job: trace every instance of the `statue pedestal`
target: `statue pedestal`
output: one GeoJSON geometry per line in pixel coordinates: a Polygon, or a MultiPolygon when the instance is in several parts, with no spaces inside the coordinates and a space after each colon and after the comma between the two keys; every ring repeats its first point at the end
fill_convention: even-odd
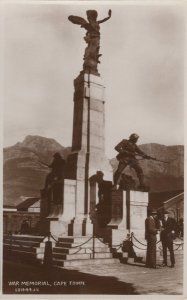
{"type": "Polygon", "coordinates": [[[133,233],[135,238],[133,239],[134,247],[134,251],[136,252],[137,256],[145,257],[146,255],[146,246],[147,242],[145,239],[145,220],[147,217],[148,196],[148,192],[136,191],[130,191],[130,233],[134,232],[133,233]],[[138,241],[135,240],[136,237],[138,241]],[[140,249],[145,249],[143,250],[140,249]]]}
{"type": "MultiPolygon", "coordinates": [[[[133,232],[135,237],[142,243],[146,244],[145,237],[145,220],[147,216],[148,196],[148,192],[136,191],[129,190],[129,191],[118,190],[116,191],[112,191],[112,218],[108,226],[111,230],[111,245],[119,245],[126,239],[127,235],[133,232]]],[[[141,248],[145,248],[144,246],[142,247],[137,242],[137,246],[141,248]]],[[[136,247],[134,252],[139,253],[138,249],[136,247]]]]}
{"type": "Polygon", "coordinates": [[[41,220],[43,225],[42,228],[43,233],[46,234],[49,232],[57,236],[67,235],[70,230],[72,220],[75,218],[75,194],[76,180],[70,180],[64,179],[64,187],[62,188],[63,194],[63,202],[57,204],[53,196],[53,189],[45,190],[41,190],[41,220]]]}

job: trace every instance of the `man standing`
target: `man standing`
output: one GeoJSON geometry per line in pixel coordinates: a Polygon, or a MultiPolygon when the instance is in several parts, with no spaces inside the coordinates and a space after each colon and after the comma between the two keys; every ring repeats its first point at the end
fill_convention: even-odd
{"type": "Polygon", "coordinates": [[[164,209],[163,212],[162,227],[161,232],[161,236],[160,236],[162,244],[163,250],[163,265],[161,266],[167,266],[167,248],[169,249],[170,255],[171,267],[173,268],[175,265],[175,259],[173,247],[173,240],[174,240],[176,236],[175,234],[177,226],[176,222],[174,218],[169,217],[169,213],[168,211],[164,209]]]}
{"type": "Polygon", "coordinates": [[[156,270],[156,242],[157,240],[156,235],[158,231],[157,227],[156,229],[156,224],[155,219],[157,214],[156,211],[152,211],[145,221],[145,239],[147,240],[147,244],[146,263],[146,267],[149,268],[155,268],[156,270]]]}
{"type": "Polygon", "coordinates": [[[138,140],[139,136],[137,134],[133,133],[133,135],[132,133],[127,141],[127,139],[123,139],[114,149],[120,153],[116,156],[119,161],[118,169],[117,170],[114,175],[114,187],[116,188],[119,184],[121,180],[121,175],[123,171],[128,165],[135,170],[140,183],[140,187],[145,187],[144,184],[143,172],[142,169],[139,164],[137,158],[136,160],[136,155],[140,155],[144,158],[149,159],[150,157],[142,151],[139,148],[136,144],[138,140]]]}

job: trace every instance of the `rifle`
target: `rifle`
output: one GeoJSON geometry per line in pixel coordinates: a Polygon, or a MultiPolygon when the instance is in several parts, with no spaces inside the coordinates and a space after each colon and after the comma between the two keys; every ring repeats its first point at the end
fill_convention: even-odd
{"type": "MultiPolygon", "coordinates": [[[[117,153],[119,154],[115,157],[119,160],[123,160],[125,154],[129,155],[129,157],[135,158],[136,160],[136,158],[135,154],[132,153],[126,150],[122,150],[124,151],[120,153],[117,153]]],[[[171,161],[165,161],[157,159],[157,158],[146,155],[144,157],[142,154],[141,158],[142,156],[142,159],[138,159],[138,160],[147,159],[153,160],[158,162],[167,163],[171,163],[172,159],[171,161]]],[[[140,157],[140,154],[139,155],[140,157]]]]}
{"type": "Polygon", "coordinates": [[[46,166],[49,168],[50,166],[44,162],[38,159],[38,161],[41,165],[46,166]]]}
{"type": "Polygon", "coordinates": [[[148,159],[153,160],[159,162],[165,163],[169,163],[174,160],[168,161],[159,160],[153,157],[146,155],[146,156],[141,159],[148,159]]]}

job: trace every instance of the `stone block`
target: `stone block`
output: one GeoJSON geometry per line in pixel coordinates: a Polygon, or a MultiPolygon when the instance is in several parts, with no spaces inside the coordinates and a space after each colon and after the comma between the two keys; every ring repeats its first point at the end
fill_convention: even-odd
{"type": "Polygon", "coordinates": [[[91,83],[90,88],[90,98],[92,99],[96,99],[102,101],[104,101],[105,97],[105,89],[101,86],[91,83]]]}
{"type": "Polygon", "coordinates": [[[130,194],[130,202],[133,206],[133,204],[138,205],[147,206],[148,204],[148,192],[136,191],[132,191],[131,189],[130,194]]]}
{"type": "Polygon", "coordinates": [[[101,77],[99,76],[94,75],[92,74],[84,73],[84,81],[86,82],[90,81],[90,83],[95,83],[95,84],[103,86],[103,81],[101,77]]]}
{"type": "MultiPolygon", "coordinates": [[[[146,244],[145,237],[145,220],[147,216],[148,194],[147,192],[134,191],[130,191],[114,190],[112,193],[112,218],[108,226],[111,230],[111,238],[112,244],[121,244],[126,237],[128,233],[133,232],[135,237],[140,243],[134,241],[140,249],[141,248],[146,249],[146,246],[141,245],[141,243],[147,245],[146,244]]],[[[137,253],[141,252],[141,249],[139,250],[135,248],[135,252],[137,253]]]]}
{"type": "Polygon", "coordinates": [[[125,228],[115,228],[117,229],[112,229],[111,234],[111,247],[115,248],[119,248],[117,252],[122,252],[122,249],[118,247],[120,246],[119,245],[125,240],[127,233],[127,232],[125,228]]]}
{"type": "Polygon", "coordinates": [[[104,124],[104,117],[102,112],[93,110],[90,110],[90,122],[97,122],[99,124],[104,124]]]}
{"type": "Polygon", "coordinates": [[[138,229],[136,230],[140,229],[144,230],[145,228],[145,220],[147,216],[147,207],[132,205],[130,207],[130,228],[131,230],[138,229]]]}
{"type": "Polygon", "coordinates": [[[105,140],[104,137],[104,124],[103,122],[100,124],[94,120],[95,121],[91,121],[90,124],[90,133],[92,133],[94,135],[102,137],[103,140],[105,140]]]}
{"type": "Polygon", "coordinates": [[[93,134],[90,136],[90,148],[91,152],[94,152],[94,150],[93,150],[96,145],[96,148],[100,148],[102,150],[104,146],[104,140],[102,136],[98,136],[93,134]]]}
{"type": "Polygon", "coordinates": [[[81,180],[84,181],[85,179],[85,167],[78,167],[77,170],[77,174],[76,178],[77,176],[77,180],[81,180]]]}
{"type": "Polygon", "coordinates": [[[134,258],[130,258],[129,256],[128,261],[128,263],[131,264],[135,263],[134,262],[134,258]]]}
{"type": "Polygon", "coordinates": [[[59,220],[61,221],[51,221],[50,224],[50,231],[51,233],[54,237],[56,239],[61,236],[67,235],[68,233],[68,228],[69,230],[68,225],[69,225],[67,221],[63,221],[59,220]]]}
{"type": "Polygon", "coordinates": [[[102,112],[100,113],[104,114],[104,103],[101,101],[99,101],[95,99],[91,99],[90,102],[90,108],[91,112],[93,109],[93,111],[102,112]]]}
{"type": "Polygon", "coordinates": [[[148,197],[148,192],[132,191],[130,191],[130,230],[132,231],[137,230],[137,231],[141,230],[145,231],[145,220],[147,216],[148,197]]]}
{"type": "Polygon", "coordinates": [[[115,227],[117,230],[119,227],[123,227],[124,231],[126,228],[126,207],[125,198],[122,190],[113,190],[112,193],[112,218],[108,226],[115,227]]]}
{"type": "Polygon", "coordinates": [[[69,180],[65,179],[64,182],[64,200],[63,213],[60,218],[60,220],[67,220],[68,223],[72,222],[71,221],[75,216],[75,210],[76,192],[76,181],[74,180],[69,180]]]}

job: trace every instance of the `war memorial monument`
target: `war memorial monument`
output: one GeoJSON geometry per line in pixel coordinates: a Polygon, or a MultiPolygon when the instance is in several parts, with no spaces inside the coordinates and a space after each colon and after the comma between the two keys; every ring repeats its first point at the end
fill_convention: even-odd
{"type": "MultiPolygon", "coordinates": [[[[20,187],[19,193],[31,194],[38,197],[26,197],[9,212],[9,206],[3,216],[3,293],[12,294],[100,294],[132,295],[143,294],[177,294],[182,292],[183,284],[182,266],[183,262],[183,236],[165,210],[170,200],[177,213],[177,221],[182,213],[183,192],[162,203],[158,202],[161,192],[155,193],[152,184],[163,185],[164,198],[167,191],[167,186],[178,178],[183,164],[177,168],[178,162],[182,161],[182,149],[175,145],[173,151],[164,145],[152,144],[137,146],[138,132],[133,134],[137,119],[132,117],[123,120],[122,130],[129,133],[129,138],[119,141],[115,147],[116,159],[109,160],[105,151],[105,125],[107,101],[111,103],[115,100],[115,87],[114,95],[107,99],[106,87],[99,66],[105,54],[100,52],[100,26],[108,26],[113,17],[110,8],[104,18],[100,19],[97,10],[85,10],[86,19],[72,14],[72,8],[61,7],[61,11],[55,15],[57,8],[54,4],[54,9],[49,11],[47,6],[42,14],[54,27],[49,26],[49,37],[54,36],[57,17],[68,33],[69,45],[63,44],[69,50],[71,46],[85,45],[82,67],[75,72],[73,82],[74,90],[71,96],[71,87],[63,91],[73,111],[72,142],[71,147],[64,147],[55,140],[34,135],[29,143],[19,143],[5,151],[7,179],[11,172],[11,181],[4,182],[16,199],[17,195],[11,184],[18,186],[23,178],[23,183],[20,187]],[[80,32],[85,34],[83,40],[69,38],[69,27],[74,33],[80,32]],[[149,159],[159,162],[155,168],[139,160],[149,159]],[[166,177],[160,175],[169,169],[159,166],[173,162],[166,177]],[[164,240],[164,232],[167,233],[167,222],[171,224],[168,235],[172,241],[164,240]],[[163,160],[157,159],[146,154],[142,150],[158,157],[164,148],[163,160]],[[176,175],[168,179],[166,186],[164,182],[177,167],[176,175]],[[154,194],[158,205],[153,208],[154,194]],[[168,249],[170,253],[171,265],[167,264],[169,260],[168,249]],[[70,102],[67,95],[70,89],[70,102]],[[176,250],[176,267],[174,252],[176,250]],[[25,189],[20,189],[25,184],[25,189]],[[180,156],[175,158],[174,154],[180,156]],[[146,181],[150,187],[145,185],[146,181]]],[[[71,55],[71,60],[64,68],[59,63],[59,69],[54,63],[54,73],[50,74],[60,78],[58,96],[53,95],[53,87],[50,83],[48,89],[57,101],[62,94],[63,85],[58,72],[63,70],[64,80],[71,82],[65,72],[74,61],[82,62],[82,57],[71,55]]],[[[124,90],[120,80],[116,78],[119,83],[117,90],[125,109],[131,106],[132,97],[123,94],[124,90]]],[[[60,121],[63,117],[61,109],[65,106],[65,96],[64,101],[56,103],[54,113],[50,120],[58,119],[55,111],[59,110],[60,121]]],[[[57,129],[53,131],[63,139],[67,136],[57,129]]],[[[138,102],[142,107],[143,98],[137,90],[138,102]]],[[[126,13],[125,9],[113,34],[118,31],[119,24],[126,13]]],[[[46,29],[46,24],[38,18],[41,23],[41,32],[46,29]]],[[[49,124],[47,108],[43,116],[49,124]]],[[[55,51],[57,44],[62,46],[62,39],[58,36],[55,51]]],[[[31,18],[33,24],[36,17],[36,9],[31,18]]],[[[120,46],[113,42],[110,50],[120,46]]],[[[128,86],[127,78],[121,77],[122,81],[128,86]]],[[[55,60],[53,54],[49,60],[50,64],[55,60]]],[[[121,55],[118,63],[121,69],[121,55]]],[[[117,101],[113,104],[121,107],[117,101]]],[[[113,72],[111,65],[107,68],[113,72]]],[[[113,9],[113,15],[118,10],[113,9]]],[[[119,34],[119,44],[122,39],[119,34]]],[[[77,48],[72,53],[78,53],[77,48]]],[[[105,39],[106,44],[111,41],[105,39]]],[[[111,85],[115,86],[115,79],[111,85]]],[[[61,26],[58,31],[61,35],[61,26]]],[[[60,47],[60,57],[62,52],[60,47]]],[[[116,122],[116,127],[120,124],[116,122]]]]}
{"type": "MultiPolygon", "coordinates": [[[[87,10],[87,17],[88,21],[78,16],[69,16],[69,20],[74,24],[79,25],[86,30],[85,41],[87,45],[84,55],[83,69],[74,81],[74,108],[72,150],[67,159],[64,178],[55,182],[50,188],[41,190],[41,233],[44,234],[50,233],[57,238],[66,238],[78,244],[86,243],[91,236],[98,237],[95,243],[104,246],[108,245],[115,252],[117,247],[133,233],[137,236],[140,241],[144,241],[144,222],[147,215],[148,197],[148,192],[143,190],[139,190],[135,187],[132,189],[128,186],[118,190],[112,189],[113,177],[113,173],[112,168],[105,154],[105,100],[105,87],[102,79],[98,71],[98,65],[101,54],[99,53],[100,45],[100,24],[111,18],[111,10],[109,10],[108,15],[104,20],[97,21],[97,11],[93,10],[87,10]],[[99,238],[102,238],[104,242],[100,242],[99,238]]],[[[106,249],[105,257],[112,257],[112,253],[108,253],[110,249],[106,249]]],[[[97,253],[94,257],[102,257],[101,253],[97,253]]],[[[123,252],[120,248],[118,251],[123,252]]]]}

